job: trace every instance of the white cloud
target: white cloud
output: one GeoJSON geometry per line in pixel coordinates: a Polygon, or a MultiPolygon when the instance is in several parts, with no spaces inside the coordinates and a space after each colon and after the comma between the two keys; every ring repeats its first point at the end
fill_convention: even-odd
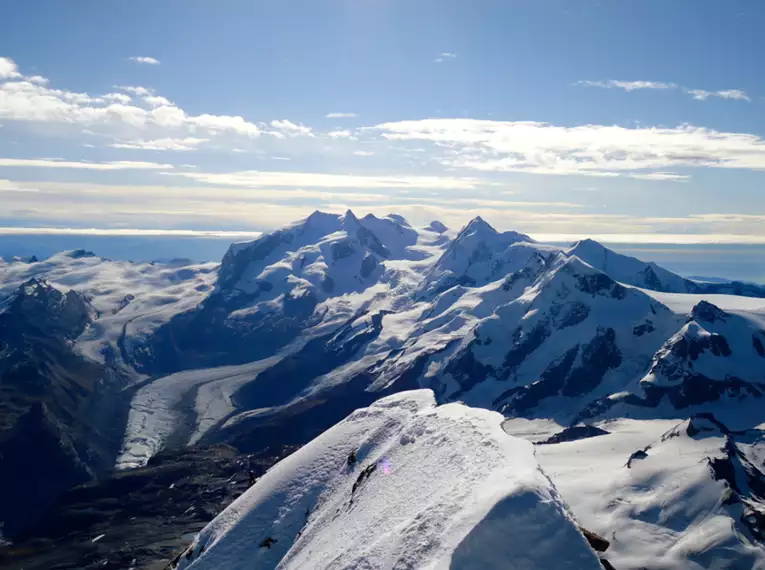
{"type": "Polygon", "coordinates": [[[450,52],[442,52],[434,60],[435,63],[441,63],[455,59],[458,56],[454,53],[450,52]]]}
{"type": "MultiPolygon", "coordinates": [[[[247,121],[240,116],[232,116],[204,114],[197,116],[190,116],[186,117],[187,123],[194,127],[208,130],[215,135],[222,132],[228,132],[253,138],[260,136],[260,130],[256,125],[247,121]]],[[[166,106],[159,109],[168,109],[166,106]]]]}
{"type": "Polygon", "coordinates": [[[591,87],[595,87],[611,89],[614,88],[622,89],[626,91],[630,91],[642,89],[674,89],[678,86],[673,83],[658,82],[650,81],[632,81],[610,80],[600,80],[596,81],[578,81],[576,84],[591,87]]]}
{"type": "MultiPolygon", "coordinates": [[[[102,96],[92,96],[88,94],[49,88],[40,81],[34,82],[22,78],[0,83],[0,119],[55,124],[60,130],[72,125],[86,126],[93,132],[100,130],[105,134],[121,135],[117,138],[125,138],[132,134],[133,138],[154,138],[176,138],[180,135],[209,135],[228,134],[237,136],[256,137],[260,135],[259,127],[239,116],[205,114],[192,116],[165,98],[154,94],[151,88],[140,86],[116,86],[122,93],[108,93],[102,96]],[[139,107],[126,92],[140,97],[145,105],[139,107]]],[[[15,65],[6,65],[5,74],[15,73],[15,65]]]]}
{"type": "Polygon", "coordinates": [[[167,98],[160,96],[152,95],[143,97],[143,100],[152,107],[165,106],[172,106],[173,104],[167,98]]]}
{"type": "Polygon", "coordinates": [[[751,101],[751,98],[742,90],[735,89],[712,91],[682,87],[675,83],[662,82],[638,80],[639,81],[626,81],[609,79],[593,81],[589,80],[579,81],[575,84],[584,86],[611,89],[615,88],[630,91],[647,89],[664,90],[670,90],[681,89],[685,93],[692,96],[694,99],[703,101],[713,97],[731,100],[751,101]]]}
{"type": "Polygon", "coordinates": [[[137,96],[148,96],[154,93],[152,89],[141,86],[119,86],[115,85],[114,88],[131,93],[137,96]]]}
{"type": "Polygon", "coordinates": [[[357,150],[352,153],[355,155],[361,157],[367,157],[374,156],[375,152],[361,150],[357,150]]]}
{"type": "Polygon", "coordinates": [[[174,167],[169,164],[161,164],[152,162],[130,161],[93,162],[79,161],[69,161],[58,159],[29,159],[7,158],[0,158],[0,167],[20,167],[43,168],[60,168],[94,170],[123,170],[127,169],[156,170],[168,170],[174,167]]]}
{"type": "Polygon", "coordinates": [[[647,180],[666,181],[685,181],[691,178],[689,175],[682,175],[674,173],[662,172],[649,172],[651,173],[633,174],[626,175],[630,178],[647,180]]]}
{"type": "Polygon", "coordinates": [[[129,104],[132,100],[131,96],[121,93],[108,93],[100,97],[107,101],[115,102],[120,103],[125,105],[129,104]]]}
{"type": "Polygon", "coordinates": [[[383,189],[398,188],[437,189],[472,189],[481,185],[481,181],[474,178],[425,176],[378,176],[298,172],[245,171],[222,173],[198,172],[186,172],[166,173],[213,185],[227,185],[251,188],[285,187],[326,188],[376,188],[383,189]]]}
{"type": "Polygon", "coordinates": [[[25,186],[21,184],[8,180],[0,179],[0,193],[16,192],[27,193],[39,193],[40,191],[38,188],[25,186]]]}
{"type": "Polygon", "coordinates": [[[348,130],[335,130],[330,132],[326,134],[331,138],[342,139],[344,138],[349,139],[353,139],[353,134],[348,130]]]}
{"type": "MultiPolygon", "coordinates": [[[[250,187],[191,185],[113,185],[36,181],[24,182],[6,181],[5,186],[39,191],[19,192],[9,191],[3,194],[3,212],[7,215],[23,215],[27,225],[42,227],[55,225],[64,228],[87,227],[97,218],[100,228],[120,228],[153,227],[157,228],[232,227],[258,229],[278,227],[307,215],[316,208],[341,213],[350,206],[360,215],[370,212],[382,215],[392,212],[401,214],[414,224],[424,224],[436,218],[454,228],[462,226],[472,217],[480,215],[499,229],[515,229],[546,241],[571,241],[583,237],[593,237],[602,241],[638,243],[765,243],[765,214],[714,213],[672,217],[646,217],[614,213],[588,212],[584,206],[565,202],[521,201],[504,201],[494,192],[474,192],[483,195],[468,198],[464,192],[446,195],[436,190],[418,196],[406,187],[359,191],[349,180],[342,189],[329,179],[320,181],[324,186],[312,189],[279,185],[259,188],[255,192],[250,187]]],[[[0,231],[14,234],[14,228],[0,231]]],[[[57,229],[48,227],[47,231],[55,233],[57,229]]],[[[76,232],[102,230],[70,230],[76,232]]],[[[294,173],[280,173],[290,177],[294,173]]],[[[302,182],[294,178],[291,183],[302,182]]]]}
{"type": "Polygon", "coordinates": [[[606,233],[602,234],[584,233],[543,233],[531,232],[531,237],[542,242],[572,243],[586,238],[593,239],[602,243],[641,244],[666,244],[689,245],[718,244],[765,244],[765,235],[751,234],[737,234],[733,233],[721,234],[699,233],[686,234],[678,233],[606,233]]]}
{"type": "Polygon", "coordinates": [[[123,237],[146,236],[151,237],[155,236],[190,237],[216,237],[235,239],[253,239],[259,237],[263,233],[258,231],[235,231],[213,230],[167,229],[119,228],[67,228],[45,227],[0,227],[0,235],[72,235],[95,236],[119,236],[123,237]]]}
{"type": "Polygon", "coordinates": [[[185,151],[196,150],[199,145],[208,141],[210,139],[200,138],[188,137],[186,138],[169,138],[149,140],[142,140],[140,139],[114,143],[109,145],[111,148],[163,151],[185,151]]]}
{"type": "Polygon", "coordinates": [[[429,141],[444,150],[439,160],[445,165],[484,171],[519,172],[534,174],[572,174],[609,177],[652,174],[652,179],[680,179],[667,170],[682,167],[703,167],[765,170],[765,140],[754,134],[724,132],[688,125],[672,128],[628,128],[619,126],[589,125],[565,127],[536,122],[509,122],[468,119],[427,119],[386,123],[372,127],[389,140],[412,141],[429,141]]]}
{"type": "Polygon", "coordinates": [[[325,115],[325,118],[332,119],[355,118],[358,116],[356,113],[342,112],[330,112],[325,115]]]}
{"type": "Polygon", "coordinates": [[[13,79],[21,77],[17,66],[13,60],[7,57],[0,57],[0,79],[13,79]]]}
{"type": "Polygon", "coordinates": [[[686,89],[685,92],[693,97],[694,99],[703,101],[707,99],[714,94],[712,92],[698,89],[686,89]]]}
{"type": "Polygon", "coordinates": [[[33,76],[30,76],[25,78],[27,82],[28,81],[32,83],[44,85],[48,83],[49,81],[47,78],[37,75],[33,76]]]}
{"type": "Polygon", "coordinates": [[[287,137],[297,137],[304,136],[313,137],[312,129],[301,124],[295,124],[288,120],[274,120],[269,123],[271,127],[277,130],[277,132],[287,137]]]}
{"type": "Polygon", "coordinates": [[[751,98],[743,91],[735,89],[730,90],[724,90],[715,92],[715,96],[725,99],[736,100],[741,100],[751,102],[751,98]]]}
{"type": "Polygon", "coordinates": [[[730,100],[738,100],[751,102],[751,98],[743,91],[739,90],[732,90],[710,91],[695,89],[686,89],[685,92],[693,97],[694,99],[704,101],[712,97],[730,100]]]}
{"type": "Polygon", "coordinates": [[[152,57],[140,56],[135,56],[127,58],[131,61],[136,63],[152,65],[160,65],[160,61],[152,57]]]}

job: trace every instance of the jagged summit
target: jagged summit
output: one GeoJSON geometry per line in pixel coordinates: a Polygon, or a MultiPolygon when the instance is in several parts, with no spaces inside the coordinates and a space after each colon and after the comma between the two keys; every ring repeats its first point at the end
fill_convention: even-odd
{"type": "Polygon", "coordinates": [[[352,224],[359,225],[359,220],[350,208],[343,215],[342,217],[345,224],[352,224]]]}

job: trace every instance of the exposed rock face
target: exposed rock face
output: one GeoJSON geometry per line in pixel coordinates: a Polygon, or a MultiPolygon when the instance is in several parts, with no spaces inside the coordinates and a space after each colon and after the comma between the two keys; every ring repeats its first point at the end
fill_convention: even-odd
{"type": "Polygon", "coordinates": [[[4,534],[12,537],[30,527],[64,490],[73,485],[90,480],[94,474],[111,467],[121,439],[124,417],[115,411],[121,407],[115,394],[122,379],[100,365],[85,360],[73,352],[72,341],[84,331],[96,313],[83,296],[72,291],[64,294],[42,280],[32,279],[21,286],[6,302],[0,318],[0,521],[4,522],[4,534]]]}
{"type": "Polygon", "coordinates": [[[600,329],[592,340],[583,346],[579,345],[571,349],[547,368],[539,382],[512,389],[500,395],[495,401],[495,405],[508,397],[512,400],[501,409],[507,413],[520,414],[536,406],[544,399],[559,394],[570,397],[583,395],[591,391],[600,383],[607,372],[621,364],[622,356],[619,348],[616,343],[616,335],[613,329],[600,329]]]}
{"type": "Polygon", "coordinates": [[[567,428],[545,440],[539,443],[539,445],[546,444],[553,444],[580,440],[604,435],[608,435],[609,432],[595,426],[589,425],[580,425],[567,428]]]}
{"type": "Polygon", "coordinates": [[[763,434],[758,429],[747,432],[733,432],[711,415],[707,415],[701,419],[704,425],[699,427],[697,419],[692,437],[704,437],[707,433],[716,431],[725,437],[725,445],[719,456],[708,458],[709,467],[715,480],[724,481],[729,490],[725,504],[736,508],[734,512],[739,512],[739,521],[749,532],[754,540],[761,544],[765,543],[765,472],[761,459],[761,452],[757,445],[763,440],[763,434]]]}
{"type": "Polygon", "coordinates": [[[187,544],[189,535],[194,535],[231,502],[241,495],[250,485],[248,471],[257,479],[278,460],[295,450],[291,447],[283,448],[276,447],[258,455],[241,455],[228,446],[216,446],[210,448],[160,453],[145,467],[117,473],[105,479],[76,487],[63,494],[55,510],[48,513],[36,527],[19,538],[12,548],[0,552],[0,566],[13,570],[49,570],[53,568],[81,570],[143,568],[164,568],[187,544]],[[94,538],[102,535],[101,539],[94,542],[94,538]]]}
{"type": "Polygon", "coordinates": [[[592,548],[597,552],[605,552],[610,546],[610,542],[604,538],[595,533],[584,528],[580,526],[579,529],[585,537],[592,548]]]}
{"type": "Polygon", "coordinates": [[[711,324],[720,321],[725,322],[729,316],[726,312],[709,302],[703,300],[694,306],[691,312],[691,318],[695,320],[705,322],[711,324]]]}
{"type": "Polygon", "coordinates": [[[29,529],[55,501],[59,495],[71,487],[91,480],[93,473],[84,462],[76,448],[69,429],[56,420],[42,402],[37,402],[16,423],[14,428],[5,432],[0,440],[0,520],[4,521],[4,534],[12,538],[29,529]]]}
{"type": "Polygon", "coordinates": [[[2,314],[4,328],[9,329],[13,327],[30,332],[72,340],[81,334],[96,312],[82,295],[74,291],[63,293],[42,280],[33,278],[22,285],[5,303],[6,309],[2,314]]]}

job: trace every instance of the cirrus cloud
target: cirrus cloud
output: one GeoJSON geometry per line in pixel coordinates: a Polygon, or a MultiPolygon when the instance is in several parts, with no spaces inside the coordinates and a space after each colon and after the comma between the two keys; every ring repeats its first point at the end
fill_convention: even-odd
{"type": "Polygon", "coordinates": [[[609,80],[587,80],[577,81],[574,85],[610,89],[621,89],[628,92],[638,90],[675,90],[679,89],[686,94],[691,95],[695,100],[705,101],[712,97],[730,100],[735,100],[751,102],[751,97],[744,90],[732,89],[712,91],[683,87],[675,83],[639,80],[635,81],[630,81],[607,79],[609,80]]]}
{"type": "Polygon", "coordinates": [[[165,151],[186,151],[195,150],[202,144],[210,139],[202,138],[188,137],[186,138],[169,138],[149,140],[142,140],[140,139],[113,143],[108,146],[113,148],[140,150],[165,151]]]}
{"type": "Polygon", "coordinates": [[[354,118],[358,117],[356,113],[342,112],[330,112],[325,115],[325,118],[332,119],[354,118]]]}
{"type": "Polygon", "coordinates": [[[132,62],[141,64],[154,65],[160,65],[160,61],[155,58],[151,57],[143,56],[133,56],[128,58],[132,62]]]}
{"type": "Polygon", "coordinates": [[[173,169],[173,165],[139,161],[120,161],[98,162],[76,161],[69,161],[58,159],[30,159],[8,158],[0,158],[0,167],[54,168],[58,168],[88,170],[125,170],[129,169],[138,170],[166,170],[173,169]]]}

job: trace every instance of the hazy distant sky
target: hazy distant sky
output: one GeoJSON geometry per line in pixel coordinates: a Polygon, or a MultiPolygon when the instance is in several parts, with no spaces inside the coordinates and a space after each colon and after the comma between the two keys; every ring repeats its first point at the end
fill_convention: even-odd
{"type": "Polygon", "coordinates": [[[438,219],[455,228],[479,213],[497,227],[566,240],[585,235],[613,241],[765,242],[765,2],[727,0],[291,0],[280,1],[134,0],[129,2],[26,0],[0,4],[0,227],[171,229],[246,231],[269,229],[319,210],[404,214],[414,224],[438,219]]]}

